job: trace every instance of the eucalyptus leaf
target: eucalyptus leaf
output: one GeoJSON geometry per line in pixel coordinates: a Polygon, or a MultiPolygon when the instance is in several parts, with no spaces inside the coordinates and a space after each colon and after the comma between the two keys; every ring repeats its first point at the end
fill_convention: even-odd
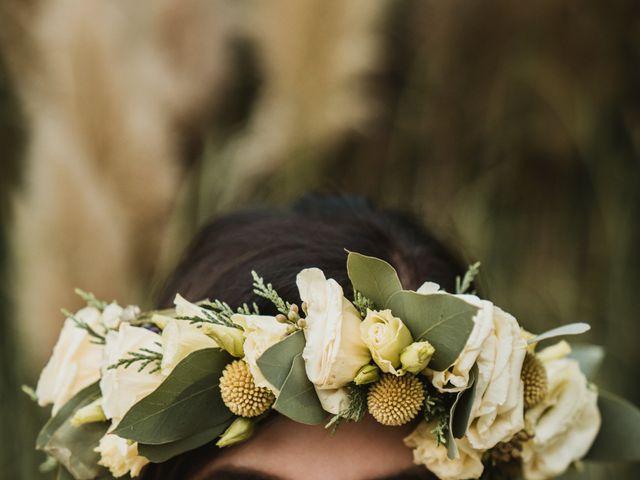
{"type": "Polygon", "coordinates": [[[463,437],[467,430],[472,407],[474,402],[477,387],[478,367],[475,363],[470,372],[469,377],[468,388],[458,393],[450,411],[450,426],[449,430],[452,436],[459,439],[463,437]]]}
{"type": "Polygon", "coordinates": [[[73,427],[71,420],[77,410],[89,404],[101,396],[100,390],[97,382],[78,392],[78,393],[62,407],[58,413],[46,423],[38,436],[36,443],[36,448],[45,452],[53,457],[78,480],[88,480],[104,474],[105,470],[97,464],[100,455],[93,450],[106,432],[109,424],[105,422],[91,423],[73,427]]]}
{"type": "Polygon", "coordinates": [[[275,344],[265,351],[257,360],[257,364],[264,377],[275,387],[280,390],[290,372],[295,357],[303,351],[305,344],[304,332],[298,331],[275,344]]]}
{"type": "Polygon", "coordinates": [[[592,379],[597,372],[604,358],[605,354],[604,348],[598,345],[586,344],[571,344],[571,352],[569,357],[575,359],[579,363],[581,371],[584,373],[587,378],[592,379]]]}
{"type": "Polygon", "coordinates": [[[465,345],[474,325],[473,319],[478,310],[478,308],[455,296],[444,293],[425,295],[410,291],[401,291],[394,294],[389,300],[388,305],[392,312],[402,320],[409,329],[415,341],[428,341],[436,348],[428,368],[438,371],[444,371],[455,362],[465,345]]]}
{"type": "Polygon", "coordinates": [[[600,390],[598,397],[598,405],[602,418],[601,428],[590,450],[584,460],[599,461],[640,461],[640,410],[628,401],[609,392],[600,390]]]}
{"type": "Polygon", "coordinates": [[[113,433],[119,436],[149,445],[165,444],[186,439],[204,431],[223,427],[233,418],[233,414],[229,411],[222,401],[219,388],[219,380],[225,366],[233,360],[229,354],[216,348],[208,348],[193,352],[179,363],[172,372],[157,389],[134,405],[127,413],[113,433]]]}
{"type": "Polygon", "coordinates": [[[347,261],[347,272],[354,289],[372,301],[377,308],[386,308],[389,298],[398,291],[402,290],[402,286],[395,270],[389,263],[377,258],[349,251],[347,261]]]}
{"type": "Polygon", "coordinates": [[[311,425],[316,425],[324,422],[327,415],[323,409],[317,396],[314,385],[307,378],[304,361],[301,354],[297,354],[293,361],[290,372],[283,385],[273,408],[283,415],[299,423],[311,425]]]}
{"type": "Polygon", "coordinates": [[[138,450],[141,455],[147,458],[154,463],[159,463],[164,462],[180,454],[197,448],[214,440],[228,427],[232,420],[229,420],[227,423],[216,426],[179,441],[158,445],[138,444],[138,450]]]}
{"type": "Polygon", "coordinates": [[[543,333],[536,336],[529,340],[528,339],[528,344],[536,343],[545,340],[562,336],[574,335],[578,335],[586,332],[590,330],[590,325],[586,323],[579,322],[565,325],[555,328],[543,333]]]}

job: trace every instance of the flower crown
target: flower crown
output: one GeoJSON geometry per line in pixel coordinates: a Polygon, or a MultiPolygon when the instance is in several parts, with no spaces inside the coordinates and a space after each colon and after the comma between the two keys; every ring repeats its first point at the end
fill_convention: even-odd
{"type": "Polygon", "coordinates": [[[333,431],[344,421],[358,421],[368,414],[383,425],[396,426],[415,421],[416,428],[403,442],[414,451],[414,459],[442,479],[507,478],[543,479],[558,476],[579,460],[639,460],[640,412],[629,403],[598,389],[587,380],[603,357],[602,349],[593,345],[571,348],[565,340],[543,349],[535,349],[539,341],[586,332],[588,324],[571,324],[536,336],[523,330],[513,316],[468,292],[480,264],[475,264],[457,284],[455,294],[444,292],[435,283],[426,283],[416,291],[404,290],[393,267],[380,259],[349,252],[346,266],[355,293],[352,301],[347,300],[340,285],[317,268],[304,269],[296,277],[302,305],[290,304],[253,271],[254,293],[271,301],[280,313],[276,316],[261,315],[257,306],[244,304],[236,310],[220,300],[192,303],[177,295],[174,309],[141,313],[139,308],[98,301],[93,295],[78,291],[88,306],[67,316],[61,335],[32,395],[43,406],[53,403],[52,416],[37,438],[37,447],[49,455],[48,465],[56,468],[62,478],[88,479],[137,476],[146,463],[163,461],[214,441],[221,448],[249,439],[256,425],[273,410],[301,424],[324,424],[333,431]]]}

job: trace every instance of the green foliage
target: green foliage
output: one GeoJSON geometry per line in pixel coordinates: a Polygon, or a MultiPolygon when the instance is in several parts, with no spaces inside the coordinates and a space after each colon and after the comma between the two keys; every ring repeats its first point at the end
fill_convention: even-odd
{"type": "Polygon", "coordinates": [[[218,349],[210,348],[193,352],[178,364],[172,372],[157,389],[134,405],[127,413],[113,433],[141,443],[155,445],[176,442],[217,427],[224,428],[233,419],[233,415],[225,406],[220,396],[219,381],[223,369],[232,359],[227,353],[218,349]]]}
{"type": "Polygon", "coordinates": [[[375,308],[373,301],[366,297],[359,291],[354,291],[354,299],[353,304],[358,310],[362,318],[365,318],[368,310],[371,310],[375,308]]]}
{"type": "Polygon", "coordinates": [[[474,306],[457,297],[447,294],[424,295],[409,291],[399,291],[388,300],[388,305],[396,316],[400,317],[410,331],[415,341],[428,341],[435,347],[435,352],[430,363],[429,367],[438,371],[444,371],[456,360],[463,348],[473,328],[473,318],[478,309],[474,306]]]}
{"type": "Polygon", "coordinates": [[[378,308],[382,309],[387,307],[388,302],[392,295],[403,289],[395,269],[390,264],[380,259],[349,251],[347,259],[347,270],[349,278],[353,286],[354,292],[358,292],[363,296],[368,299],[378,308]]]}
{"type": "Polygon", "coordinates": [[[314,386],[307,377],[302,353],[305,343],[303,331],[298,331],[270,347],[257,361],[258,366],[265,377],[270,383],[281,391],[273,407],[278,412],[300,423],[316,425],[323,422],[326,416],[316,395],[314,386]]]}
{"type": "Polygon", "coordinates": [[[423,406],[423,417],[426,422],[430,422],[437,421],[438,423],[432,431],[435,437],[437,445],[446,444],[450,424],[449,420],[451,400],[450,399],[451,395],[438,392],[431,384],[425,383],[425,400],[423,406]]]}
{"type": "MultiPolygon", "coordinates": [[[[153,365],[153,367],[148,373],[152,374],[160,370],[163,356],[162,351],[156,351],[146,348],[141,348],[137,351],[129,352],[127,357],[121,359],[117,362],[109,366],[108,369],[115,369],[121,366],[127,368],[139,362],[138,372],[142,372],[148,365],[153,365]]],[[[162,345],[158,342],[154,342],[160,349],[162,345]]]]}
{"type": "Polygon", "coordinates": [[[149,459],[151,462],[158,463],[164,462],[182,453],[195,449],[212,441],[218,437],[227,427],[231,423],[232,419],[226,423],[222,423],[211,428],[188,437],[184,439],[168,443],[156,445],[146,444],[139,444],[138,448],[139,454],[149,459]]]}
{"type": "Polygon", "coordinates": [[[349,403],[347,407],[336,415],[326,424],[325,428],[330,429],[332,433],[336,432],[338,427],[344,420],[349,421],[360,421],[364,416],[367,411],[367,396],[369,389],[367,385],[356,385],[352,383],[346,386],[349,397],[349,403]]]}
{"type": "Polygon", "coordinates": [[[82,390],[64,405],[57,414],[48,421],[42,429],[36,441],[36,448],[45,452],[53,457],[71,473],[77,479],[92,479],[104,473],[104,469],[97,464],[99,456],[94,450],[100,439],[106,432],[109,424],[105,422],[98,422],[75,426],[71,425],[71,420],[76,412],[81,408],[91,403],[100,397],[100,390],[97,382],[82,390]]]}
{"type": "Polygon", "coordinates": [[[598,405],[602,418],[601,428],[590,450],[584,459],[594,461],[621,461],[636,462],[640,461],[640,410],[630,402],[606,391],[600,390],[598,397],[598,405]]]}
{"type": "Polygon", "coordinates": [[[87,306],[95,308],[101,311],[105,309],[108,303],[97,299],[93,293],[85,291],[76,287],[75,292],[87,305],[87,306]]]}
{"type": "Polygon", "coordinates": [[[481,264],[479,261],[469,266],[462,280],[458,277],[456,277],[456,294],[462,294],[467,293],[473,282],[475,278],[479,273],[481,264]]]}
{"type": "Polygon", "coordinates": [[[273,303],[277,310],[284,315],[287,316],[291,308],[291,304],[282,299],[275,289],[273,287],[271,283],[265,284],[264,279],[258,275],[254,270],[251,273],[253,280],[253,291],[256,295],[266,299],[273,303]]]}

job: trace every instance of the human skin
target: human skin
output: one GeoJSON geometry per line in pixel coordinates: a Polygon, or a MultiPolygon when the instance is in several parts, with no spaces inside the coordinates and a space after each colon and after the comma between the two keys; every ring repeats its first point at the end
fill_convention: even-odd
{"type": "Polygon", "coordinates": [[[310,426],[296,423],[279,415],[265,424],[257,427],[255,435],[249,441],[226,449],[194,476],[192,480],[325,480],[329,479],[350,480],[367,480],[371,479],[390,480],[420,480],[433,478],[424,466],[413,465],[412,450],[404,445],[403,440],[412,430],[412,426],[388,427],[381,425],[368,416],[360,422],[344,422],[333,435],[321,426],[310,426]]]}

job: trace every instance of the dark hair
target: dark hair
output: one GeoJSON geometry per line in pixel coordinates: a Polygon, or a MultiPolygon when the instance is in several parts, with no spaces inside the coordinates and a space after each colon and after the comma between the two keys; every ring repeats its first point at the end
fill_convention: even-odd
{"type": "MultiPolygon", "coordinates": [[[[405,288],[415,289],[426,280],[435,282],[448,291],[453,291],[456,277],[463,272],[460,262],[429,232],[409,216],[397,213],[375,210],[364,199],[347,197],[324,197],[310,196],[286,210],[256,210],[237,213],[223,217],[206,226],[198,235],[182,261],[168,282],[159,300],[160,307],[170,307],[177,291],[189,300],[195,301],[207,298],[218,298],[235,307],[256,301],[262,313],[277,314],[272,304],[252,294],[251,270],[255,270],[286,299],[293,302],[299,301],[295,280],[297,273],[306,267],[317,267],[323,270],[327,278],[334,278],[343,288],[348,298],[353,294],[346,270],[347,250],[384,259],[395,267],[405,288]]],[[[160,464],[150,465],[143,472],[143,479],[156,479],[186,478],[216,454],[216,446],[205,446],[160,464]]]]}

